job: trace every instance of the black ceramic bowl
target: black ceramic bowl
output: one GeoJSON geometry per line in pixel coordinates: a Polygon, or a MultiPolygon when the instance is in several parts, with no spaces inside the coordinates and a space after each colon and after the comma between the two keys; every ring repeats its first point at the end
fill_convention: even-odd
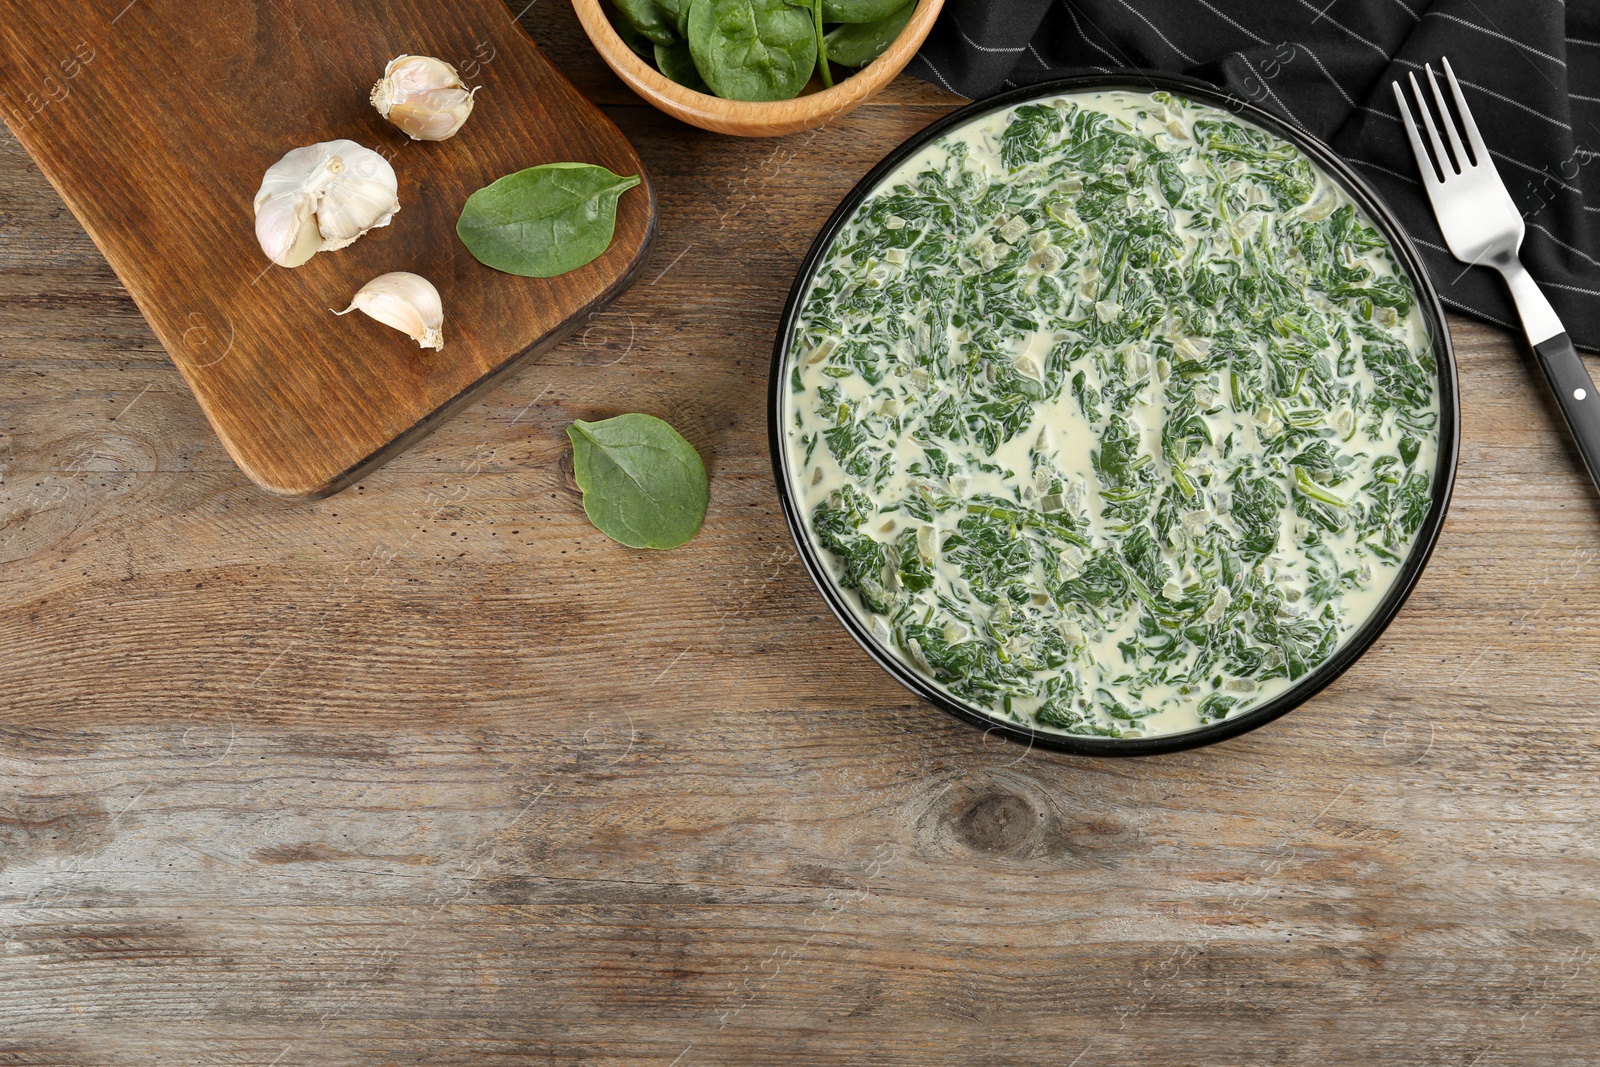
{"type": "Polygon", "coordinates": [[[957,110],[906,141],[875,166],[843,200],[816,238],[797,275],[778,330],[769,385],[769,440],[778,494],[800,556],[823,597],[848,632],[881,667],[915,694],[967,723],[1026,744],[1083,755],[1108,756],[1149,755],[1189,749],[1225,740],[1270,722],[1311,698],[1347,670],[1389,625],[1416,584],[1434,548],[1451,496],[1459,446],[1457,372],[1442,306],[1413,245],[1397,219],[1375,192],[1327,146],[1245,101],[1198,81],[1151,74],[1128,73],[1058,80],[1018,89],[957,110]],[[838,586],[810,535],[792,492],[783,403],[795,322],[812,277],[838,231],[882,181],[913,154],[944,133],[988,113],[1044,97],[1106,90],[1145,92],[1163,90],[1224,109],[1267,130],[1296,146],[1347,192],[1387,238],[1395,257],[1413,284],[1419,309],[1429,329],[1438,368],[1440,414],[1438,452],[1431,507],[1391,588],[1368,620],[1347,638],[1332,657],[1288,689],[1243,714],[1189,731],[1125,740],[1061,734],[1036,730],[996,718],[944,691],[873,638],[838,586]]]}

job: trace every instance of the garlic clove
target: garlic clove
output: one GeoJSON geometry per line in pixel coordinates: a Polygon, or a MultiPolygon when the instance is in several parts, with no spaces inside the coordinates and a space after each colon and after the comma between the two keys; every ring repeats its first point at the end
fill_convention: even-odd
{"type": "Polygon", "coordinates": [[[400,55],[387,65],[383,77],[372,89],[371,102],[381,115],[416,140],[440,141],[452,137],[463,125],[472,111],[476,89],[467,91],[454,66],[429,56],[400,55]]]}
{"type": "Polygon", "coordinates": [[[347,246],[372,229],[386,226],[399,208],[393,189],[382,180],[353,182],[340,188],[338,194],[325,196],[317,212],[318,225],[324,241],[324,250],[335,250],[347,246]]]}
{"type": "Polygon", "coordinates": [[[428,92],[418,98],[395,104],[386,117],[395,125],[415,140],[440,141],[451,138],[464,124],[472,109],[474,96],[463,89],[442,89],[428,92]]]}
{"type": "Polygon", "coordinates": [[[398,210],[397,178],[391,165],[383,156],[352,141],[342,140],[326,143],[336,147],[329,163],[339,163],[338,176],[327,186],[317,210],[318,223],[328,251],[345,247],[370,230],[387,225],[398,210]]]}
{"type": "Polygon", "coordinates": [[[443,310],[439,292],[430,282],[418,275],[406,272],[395,272],[382,275],[368,282],[355,294],[349,307],[335,314],[342,316],[358,308],[373,319],[409,335],[423,348],[442,349],[443,310]]]}
{"type": "Polygon", "coordinates": [[[267,256],[280,266],[297,267],[319,251],[346,247],[371,229],[387,225],[399,208],[397,179],[389,162],[376,152],[350,140],[334,140],[291,150],[267,170],[254,201],[257,238],[267,256]]]}
{"type": "Polygon", "coordinates": [[[318,226],[313,203],[306,199],[292,194],[277,194],[258,204],[255,225],[258,241],[270,259],[281,267],[297,267],[308,260],[323,247],[323,240],[318,226]]]}

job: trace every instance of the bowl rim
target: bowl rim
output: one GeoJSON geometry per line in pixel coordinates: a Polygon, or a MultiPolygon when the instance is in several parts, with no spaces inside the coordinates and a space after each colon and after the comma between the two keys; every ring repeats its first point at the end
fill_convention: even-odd
{"type": "Polygon", "coordinates": [[[673,81],[636,53],[622,38],[608,16],[605,0],[572,0],[584,30],[592,39],[596,31],[604,31],[620,60],[594,42],[603,59],[632,88],[646,87],[653,96],[646,101],[733,126],[785,126],[801,119],[831,117],[853,110],[893,80],[908,64],[930,32],[945,0],[913,0],[917,6],[906,26],[877,58],[829,87],[787,99],[768,101],[741,101],[700,92],[673,81]],[[905,43],[914,37],[909,49],[905,43]]]}
{"type": "Polygon", "coordinates": [[[1346,672],[1383,634],[1413,591],[1436,546],[1453,491],[1460,446],[1458,372],[1443,305],[1413,243],[1397,216],[1355,170],[1320,140],[1230,92],[1195,78],[1124,70],[1052,80],[1022,87],[962,107],[927,126],[891,151],[854,186],[824,224],[800,266],[781,317],[775,341],[768,391],[769,445],[781,508],[802,562],[826,603],[849,634],[881,668],[919,697],[968,724],[1030,746],[1085,756],[1128,757],[1180,752],[1227,740],[1269,723],[1305,703],[1346,672]],[[1290,142],[1336,180],[1377,225],[1412,282],[1431,337],[1438,375],[1440,418],[1438,448],[1430,508],[1391,587],[1365,622],[1341,644],[1332,656],[1287,689],[1241,715],[1187,731],[1126,740],[1046,732],[993,717],[947,693],[876,641],[851,607],[812,540],[791,488],[783,410],[787,379],[787,355],[802,300],[833,238],[864,200],[902,163],[942,134],[982,116],[1039,98],[1064,94],[1116,90],[1170,92],[1221,108],[1290,142]]]}

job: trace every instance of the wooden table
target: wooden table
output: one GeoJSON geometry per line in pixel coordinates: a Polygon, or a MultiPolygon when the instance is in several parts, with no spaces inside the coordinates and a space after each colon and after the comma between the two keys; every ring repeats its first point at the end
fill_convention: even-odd
{"type": "Polygon", "coordinates": [[[1600,509],[1529,366],[1506,334],[1455,318],[1466,417],[1456,500],[1431,567],[1388,635],[1336,686],[1280,723],[1212,749],[1134,762],[1064,758],[989,739],[907,696],[850,643],[803,574],[777,508],[766,455],[764,388],[774,322],[802,253],[836,200],[890,147],[952,106],[952,99],[909,79],[836,128],[769,142],[703,135],[638,104],[597,63],[560,0],[528,7],[523,24],[638,145],[659,186],[663,232],[643,281],[584,329],[352,490],[311,506],[266,497],[231,465],[154,337],[80,228],[15,144],[0,160],[0,1064],[512,1064],[790,1065],[1595,1064],[1600,1053],[1599,801],[1600,509]],[[586,524],[571,474],[564,426],[633,409],[669,417],[708,458],[713,502],[704,532],[680,552],[625,551],[586,524]]]}

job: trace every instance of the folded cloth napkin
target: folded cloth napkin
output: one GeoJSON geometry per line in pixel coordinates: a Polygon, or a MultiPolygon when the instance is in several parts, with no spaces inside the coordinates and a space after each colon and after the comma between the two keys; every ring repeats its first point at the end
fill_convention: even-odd
{"type": "Polygon", "coordinates": [[[1519,321],[1498,276],[1488,269],[1466,267],[1450,256],[1435,222],[1399,119],[1390,83],[1448,55],[1503,180],[1527,221],[1522,258],[1538,280],[1578,346],[1600,351],[1600,92],[1600,4],[1525,0],[948,0],[934,30],[908,71],[971,99],[1062,76],[1135,68],[1188,74],[1227,89],[1323,140],[1360,172],[1397,213],[1416,244],[1446,305],[1507,327],[1519,321]]]}

